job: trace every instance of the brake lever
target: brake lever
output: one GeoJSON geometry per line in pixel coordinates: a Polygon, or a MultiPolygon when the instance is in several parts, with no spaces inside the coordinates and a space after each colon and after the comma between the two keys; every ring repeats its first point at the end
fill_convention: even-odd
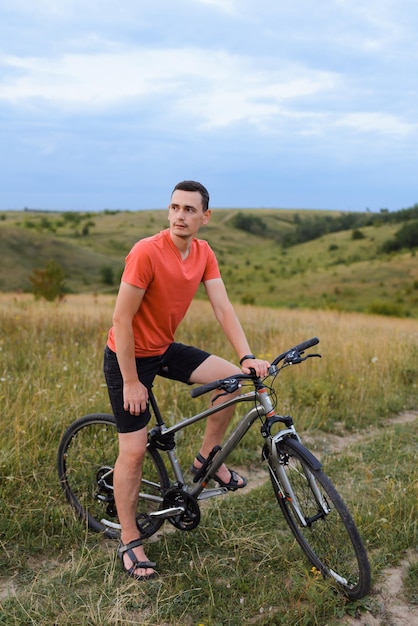
{"type": "Polygon", "coordinates": [[[222,392],[224,393],[220,393],[213,397],[211,401],[211,406],[212,404],[213,406],[217,399],[222,397],[228,395],[227,391],[222,392]]]}
{"type": "Polygon", "coordinates": [[[318,358],[322,358],[322,355],[318,353],[314,353],[316,354],[310,354],[306,356],[303,360],[307,360],[305,359],[310,358],[312,357],[312,358],[316,357],[318,358]]]}
{"type": "Polygon", "coordinates": [[[218,394],[212,399],[211,404],[213,405],[217,399],[224,396],[234,392],[242,386],[240,382],[236,379],[235,378],[231,378],[230,380],[229,378],[227,383],[226,380],[223,386],[222,385],[223,393],[218,394]]]}
{"type": "Polygon", "coordinates": [[[300,353],[296,353],[296,351],[292,351],[294,352],[288,354],[284,359],[285,363],[290,364],[298,364],[308,359],[309,358],[317,357],[322,358],[320,354],[309,354],[303,357],[302,357],[300,353]]]}

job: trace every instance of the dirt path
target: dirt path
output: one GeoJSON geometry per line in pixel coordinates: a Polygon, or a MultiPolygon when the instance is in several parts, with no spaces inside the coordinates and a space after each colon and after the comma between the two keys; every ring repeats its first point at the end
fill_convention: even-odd
{"type": "Polygon", "coordinates": [[[411,559],[416,559],[416,554],[411,553],[395,568],[389,568],[383,571],[381,579],[373,591],[374,606],[373,613],[360,613],[355,617],[346,617],[341,621],[341,625],[350,626],[413,626],[418,625],[418,606],[408,605],[403,594],[403,574],[407,567],[411,559]]]}
{"type": "MultiPolygon", "coordinates": [[[[332,434],[320,433],[313,433],[309,431],[301,434],[303,443],[312,449],[319,457],[321,453],[338,453],[349,447],[353,446],[357,443],[363,443],[372,438],[381,431],[381,428],[371,427],[360,432],[351,433],[344,432],[341,436],[332,434]]],[[[398,415],[397,417],[385,420],[382,425],[386,424],[392,426],[398,424],[404,424],[411,423],[418,419],[418,411],[408,411],[398,415]]]]}

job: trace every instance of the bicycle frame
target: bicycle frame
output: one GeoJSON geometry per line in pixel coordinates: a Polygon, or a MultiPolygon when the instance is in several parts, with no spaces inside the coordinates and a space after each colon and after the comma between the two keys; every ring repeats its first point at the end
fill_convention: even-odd
{"type": "MultiPolygon", "coordinates": [[[[266,410],[261,403],[253,407],[243,416],[224,443],[222,447],[213,459],[211,464],[206,473],[189,492],[191,496],[200,499],[204,499],[226,493],[227,489],[223,487],[211,489],[206,489],[206,485],[210,479],[214,477],[218,470],[232,451],[259,417],[266,414],[266,410]]],[[[158,426],[162,435],[166,436],[173,435],[187,427],[208,417],[228,407],[244,402],[259,401],[259,395],[255,390],[230,399],[223,403],[209,408],[191,417],[184,419],[170,427],[166,427],[158,408],[154,396],[150,394],[150,402],[156,417],[158,426]]],[[[175,448],[166,451],[177,482],[185,486],[184,475],[177,458],[175,448]]]]}
{"type": "MultiPolygon", "coordinates": [[[[266,392],[266,388],[263,386],[257,389],[230,399],[223,403],[209,408],[191,417],[184,419],[170,427],[166,427],[153,394],[150,394],[150,402],[156,418],[158,431],[164,436],[174,436],[177,432],[226,408],[244,402],[254,402],[255,406],[245,413],[213,458],[208,468],[192,489],[188,488],[176,454],[175,446],[171,449],[166,450],[176,481],[186,489],[192,497],[201,500],[221,495],[227,493],[227,488],[223,487],[207,489],[206,484],[215,477],[218,470],[232,451],[240,442],[258,418],[274,415],[274,410],[269,396],[266,392]]],[[[276,449],[276,443],[287,436],[299,438],[293,425],[283,429],[275,437],[271,438],[271,449],[276,449]]],[[[281,477],[283,488],[290,497],[298,512],[298,517],[305,523],[284,470],[281,477]]],[[[168,517],[177,512],[171,509],[157,511],[149,515],[153,517],[168,517]]]]}
{"type": "MultiPolygon", "coordinates": [[[[169,437],[174,435],[185,428],[214,414],[225,408],[244,402],[255,402],[254,406],[243,416],[215,455],[203,476],[197,481],[196,486],[190,489],[187,485],[176,454],[176,446],[166,451],[177,483],[187,490],[190,495],[198,500],[202,500],[225,494],[228,490],[224,487],[206,488],[208,482],[215,477],[218,470],[232,451],[240,442],[257,419],[268,416],[273,417],[274,411],[270,398],[264,386],[230,399],[223,403],[209,408],[191,417],[184,419],[170,427],[166,427],[158,407],[155,397],[151,390],[150,397],[150,402],[156,418],[157,426],[161,435],[169,437]]],[[[282,428],[276,435],[265,435],[270,453],[276,462],[277,474],[269,467],[273,479],[276,483],[280,492],[291,504],[301,526],[307,526],[309,522],[305,518],[279,457],[278,446],[285,438],[290,437],[302,445],[293,423],[286,428],[282,428]]],[[[314,477],[310,471],[306,470],[307,478],[316,497],[318,504],[324,515],[329,514],[329,508],[322,498],[314,477]]],[[[182,506],[149,513],[151,517],[167,518],[182,512],[182,506]]],[[[319,462],[307,451],[311,458],[307,461],[320,466],[319,462]]],[[[146,494],[141,494],[146,499],[146,494]]]]}

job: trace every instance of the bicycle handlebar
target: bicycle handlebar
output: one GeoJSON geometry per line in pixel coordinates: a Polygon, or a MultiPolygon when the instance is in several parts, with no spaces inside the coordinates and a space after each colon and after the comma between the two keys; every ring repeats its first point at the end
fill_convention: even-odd
{"type": "MultiPolygon", "coordinates": [[[[189,393],[193,399],[216,389],[221,389],[230,394],[239,387],[239,380],[255,380],[258,378],[253,374],[247,374],[241,373],[231,377],[217,380],[192,389],[189,393]]],[[[319,340],[316,336],[310,339],[300,343],[276,357],[271,364],[268,375],[273,375],[278,373],[277,364],[281,361],[286,359],[287,364],[298,363],[302,361],[301,355],[305,350],[318,344],[319,340]]],[[[318,355],[310,355],[313,356],[320,356],[318,355]]]]}

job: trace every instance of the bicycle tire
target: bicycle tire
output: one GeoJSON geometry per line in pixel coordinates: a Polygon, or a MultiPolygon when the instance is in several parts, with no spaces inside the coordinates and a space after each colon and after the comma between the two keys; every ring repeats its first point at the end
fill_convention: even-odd
{"type": "MultiPolygon", "coordinates": [[[[69,503],[80,518],[86,521],[91,530],[102,533],[108,537],[118,539],[120,535],[120,527],[113,495],[113,467],[118,454],[118,439],[113,415],[98,413],[83,416],[71,423],[62,436],[57,453],[57,467],[60,484],[69,503]]],[[[163,494],[170,484],[166,468],[158,451],[154,448],[148,446],[143,468],[143,479],[138,500],[138,519],[147,519],[146,530],[141,530],[141,536],[152,536],[160,527],[164,520],[147,517],[148,513],[160,509],[163,501],[163,494]]]]}
{"type": "Polygon", "coordinates": [[[285,519],[293,534],[305,554],[314,567],[320,571],[324,577],[331,577],[351,601],[362,598],[369,593],[371,584],[370,566],[366,550],[354,521],[343,500],[326,474],[318,466],[314,467],[309,462],[310,453],[297,441],[290,438],[278,444],[278,457],[280,466],[285,470],[286,475],[307,525],[301,523],[289,498],[280,484],[276,458],[268,456],[271,480],[275,494],[285,519]],[[329,511],[325,514],[308,480],[308,476],[314,478],[314,484],[318,487],[322,499],[329,511]]]}

